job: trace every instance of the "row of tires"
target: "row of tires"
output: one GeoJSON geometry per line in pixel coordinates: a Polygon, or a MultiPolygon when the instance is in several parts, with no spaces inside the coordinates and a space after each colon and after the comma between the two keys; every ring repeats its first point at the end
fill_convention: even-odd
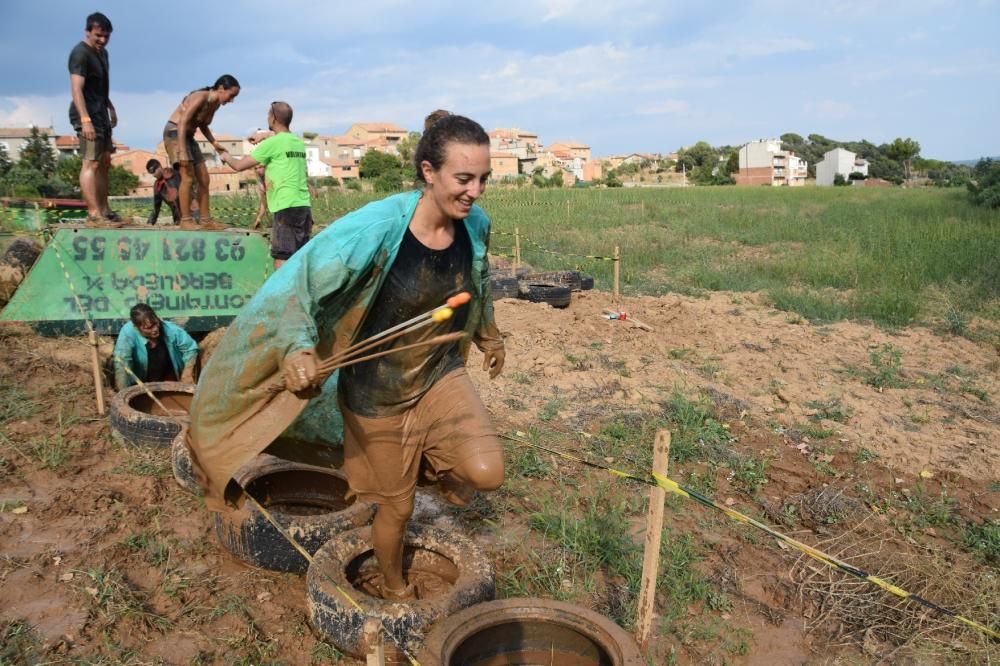
{"type": "MultiPolygon", "coordinates": [[[[348,499],[348,482],[340,470],[288,461],[263,453],[236,473],[235,478],[245,492],[234,511],[212,514],[218,541],[237,559],[256,568],[306,574],[308,618],[316,633],[343,652],[362,658],[381,642],[380,634],[391,634],[384,642],[390,654],[397,645],[426,664],[479,663],[533,663],[534,654],[597,655],[590,663],[636,665],[644,663],[632,639],[606,618],[570,604],[530,599],[493,601],[496,595],[495,574],[490,560],[478,546],[460,533],[411,522],[404,541],[404,569],[410,582],[417,585],[417,599],[404,602],[382,600],[378,590],[378,570],[373,551],[370,525],[377,508],[372,504],[348,499]],[[311,556],[307,560],[285,537],[287,533],[311,556]],[[509,661],[482,661],[502,657],[509,661]]],[[[117,441],[136,446],[170,449],[174,479],[186,491],[200,495],[187,442],[186,413],[195,387],[173,382],[147,384],[156,401],[140,386],[121,391],[110,405],[112,430],[117,441]]]]}
{"type": "Polygon", "coordinates": [[[523,273],[513,276],[503,276],[495,275],[491,277],[491,286],[494,301],[501,298],[518,298],[534,302],[546,303],[557,308],[569,307],[572,292],[592,289],[594,285],[593,278],[578,271],[561,271],[545,273],[523,273]]]}

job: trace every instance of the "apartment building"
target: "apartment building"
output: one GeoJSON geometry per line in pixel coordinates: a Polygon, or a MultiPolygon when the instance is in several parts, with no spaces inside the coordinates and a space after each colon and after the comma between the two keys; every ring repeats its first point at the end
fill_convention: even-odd
{"type": "Polygon", "coordinates": [[[851,173],[859,173],[867,178],[869,163],[865,159],[857,157],[855,153],[841,148],[834,148],[824,154],[823,159],[816,163],[816,185],[821,186],[833,186],[836,175],[841,175],[845,180],[849,179],[851,173]]]}
{"type": "Polygon", "coordinates": [[[739,169],[735,175],[736,185],[803,186],[807,176],[807,162],[791,151],[781,150],[781,141],[777,139],[761,139],[744,144],[739,150],[739,169]]]}

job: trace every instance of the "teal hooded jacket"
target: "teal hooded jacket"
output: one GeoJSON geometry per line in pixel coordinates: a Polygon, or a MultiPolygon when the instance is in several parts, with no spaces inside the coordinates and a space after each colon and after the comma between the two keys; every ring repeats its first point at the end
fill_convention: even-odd
{"type": "MultiPolygon", "coordinates": [[[[315,347],[319,361],[355,343],[367,311],[378,294],[394,260],[422,193],[414,190],[373,202],[332,223],[291,257],[264,284],[229,327],[201,375],[191,407],[188,441],[199,480],[206,488],[206,502],[210,510],[222,510],[224,489],[235,471],[283,434],[328,443],[341,442],[342,423],[337,405],[337,375],[330,376],[317,396],[306,397],[273,388],[283,386],[283,362],[288,354],[315,347]]],[[[471,242],[473,294],[469,305],[464,352],[470,339],[483,351],[501,348],[504,343],[495,325],[487,256],[490,228],[489,217],[475,205],[464,222],[471,242]]]]}
{"type": "MultiPolygon", "coordinates": [[[[136,383],[135,377],[124,368],[126,364],[140,380],[147,381],[148,362],[147,341],[129,320],[122,328],[117,338],[114,350],[115,385],[119,390],[136,383]]],[[[176,376],[180,378],[185,367],[197,357],[198,345],[182,327],[165,320],[162,323],[161,343],[165,345],[176,376]]]]}

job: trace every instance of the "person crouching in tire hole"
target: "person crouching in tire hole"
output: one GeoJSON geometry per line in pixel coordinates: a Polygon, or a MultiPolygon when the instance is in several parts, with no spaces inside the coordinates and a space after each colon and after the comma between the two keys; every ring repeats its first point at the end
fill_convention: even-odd
{"type": "Polygon", "coordinates": [[[353,495],[379,505],[372,530],[375,554],[380,568],[382,597],[394,600],[413,598],[414,590],[403,575],[403,543],[422,463],[447,500],[459,505],[468,501],[476,490],[496,490],[504,480],[503,452],[490,417],[464,368],[469,339],[483,352],[483,370],[496,377],[504,365],[504,344],[494,320],[487,256],[491,220],[476,204],[490,175],[489,137],[479,124],[462,116],[437,111],[429,117],[414,156],[420,189],[375,201],[326,227],[273,274],[230,326],[203,373],[191,409],[191,451],[210,511],[224,511],[232,474],[308,408],[313,412],[320,401],[331,414],[339,408],[343,418],[344,470],[353,495]],[[317,372],[318,363],[346,347],[428,311],[460,292],[470,292],[472,299],[448,320],[417,330],[370,351],[399,348],[446,333],[465,331],[463,341],[402,351],[344,368],[328,381],[317,372]],[[292,393],[267,393],[276,380],[292,393]]]}
{"type": "Polygon", "coordinates": [[[171,322],[161,320],[150,306],[144,303],[138,303],[130,309],[130,321],[123,326],[116,341],[113,357],[116,389],[120,391],[140,381],[144,382],[177,381],[193,384],[199,346],[183,328],[171,322]]]}

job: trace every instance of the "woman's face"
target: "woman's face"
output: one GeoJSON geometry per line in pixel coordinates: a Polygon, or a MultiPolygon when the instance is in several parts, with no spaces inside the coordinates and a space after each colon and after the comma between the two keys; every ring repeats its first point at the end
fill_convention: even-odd
{"type": "Polygon", "coordinates": [[[160,336],[160,327],[161,321],[157,318],[145,318],[136,323],[136,327],[142,336],[148,340],[157,340],[160,336]]]}
{"type": "Polygon", "coordinates": [[[220,89],[218,93],[218,98],[220,101],[220,105],[225,105],[232,102],[238,95],[240,91],[240,86],[235,86],[227,90],[225,89],[220,89]]]}
{"type": "Polygon", "coordinates": [[[420,167],[428,186],[426,190],[442,213],[452,220],[464,219],[469,215],[472,205],[485,191],[486,183],[491,171],[489,151],[489,146],[454,142],[449,142],[445,148],[445,157],[440,169],[436,170],[425,160],[420,167]]]}

